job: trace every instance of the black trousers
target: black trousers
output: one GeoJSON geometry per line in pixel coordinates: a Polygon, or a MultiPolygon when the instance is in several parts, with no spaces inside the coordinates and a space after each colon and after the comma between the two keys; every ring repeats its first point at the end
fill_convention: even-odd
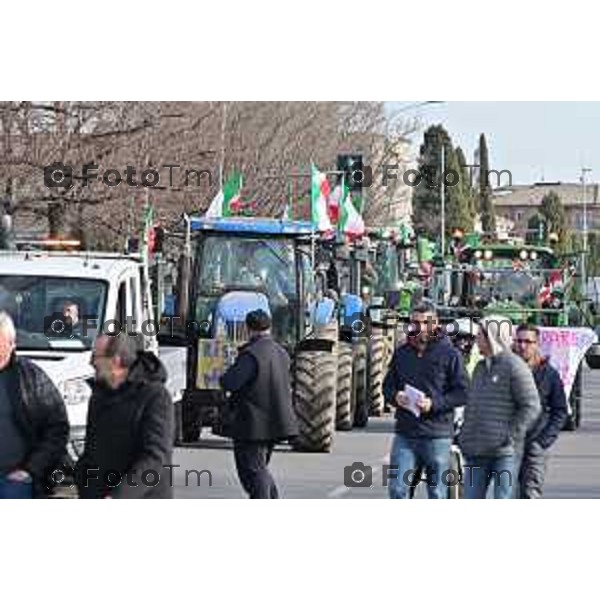
{"type": "Polygon", "coordinates": [[[521,499],[538,499],[542,497],[547,464],[547,451],[543,449],[535,442],[529,442],[525,444],[519,474],[519,493],[521,499]]]}
{"type": "Polygon", "coordinates": [[[242,486],[251,499],[275,499],[280,497],[274,480],[268,468],[274,445],[272,442],[263,442],[234,440],[234,455],[237,472],[242,486]]]}

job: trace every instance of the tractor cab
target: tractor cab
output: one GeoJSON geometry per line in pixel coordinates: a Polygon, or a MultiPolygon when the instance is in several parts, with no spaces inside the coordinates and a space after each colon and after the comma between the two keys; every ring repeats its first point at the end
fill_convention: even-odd
{"type": "Polygon", "coordinates": [[[567,324],[569,320],[568,306],[565,300],[566,288],[572,284],[574,272],[568,271],[563,272],[553,251],[547,247],[518,244],[488,244],[469,245],[461,251],[457,262],[434,269],[433,284],[433,297],[436,303],[444,311],[460,315],[475,315],[493,312],[505,314],[517,322],[529,320],[541,324],[567,324]]]}

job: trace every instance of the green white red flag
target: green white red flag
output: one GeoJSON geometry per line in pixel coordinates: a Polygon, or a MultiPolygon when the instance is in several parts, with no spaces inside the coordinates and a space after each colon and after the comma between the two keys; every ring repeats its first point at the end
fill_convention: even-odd
{"type": "Polygon", "coordinates": [[[204,216],[208,218],[215,218],[228,217],[240,211],[242,207],[241,197],[242,181],[242,175],[239,173],[233,173],[225,183],[222,188],[212,201],[204,216]]]}
{"type": "Polygon", "coordinates": [[[354,205],[350,192],[346,185],[344,185],[342,201],[341,202],[341,217],[339,223],[339,230],[345,235],[352,239],[362,237],[365,232],[365,226],[363,218],[354,205]]]}
{"type": "Polygon", "coordinates": [[[334,228],[329,217],[328,210],[328,199],[330,195],[330,187],[325,173],[320,172],[314,165],[311,165],[311,219],[314,229],[322,233],[333,232],[334,228]]]}

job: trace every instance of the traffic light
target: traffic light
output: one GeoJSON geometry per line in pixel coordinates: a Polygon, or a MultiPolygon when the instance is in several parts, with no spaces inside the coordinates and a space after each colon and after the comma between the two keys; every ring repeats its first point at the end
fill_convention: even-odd
{"type": "Polygon", "coordinates": [[[344,172],[345,183],[351,192],[361,192],[365,187],[369,187],[372,183],[372,168],[363,164],[363,158],[362,154],[344,154],[337,157],[337,170],[344,172]]]}

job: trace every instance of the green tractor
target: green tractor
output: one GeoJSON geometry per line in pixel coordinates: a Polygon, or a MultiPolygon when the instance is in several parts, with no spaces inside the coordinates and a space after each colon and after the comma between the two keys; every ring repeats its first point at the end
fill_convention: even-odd
{"type": "Polygon", "coordinates": [[[432,300],[437,307],[442,320],[449,322],[461,317],[476,319],[486,315],[504,315],[516,325],[523,322],[529,322],[539,326],[542,333],[542,349],[561,373],[569,398],[570,414],[566,429],[576,429],[581,421],[582,373],[582,361],[595,336],[586,319],[586,307],[580,292],[579,257],[574,255],[558,257],[552,249],[542,246],[514,243],[483,243],[476,241],[463,247],[452,263],[440,264],[433,269],[432,300]],[[565,347],[565,339],[576,339],[577,349],[565,347]],[[582,353],[578,347],[585,347],[582,353]]]}
{"type": "Polygon", "coordinates": [[[373,269],[373,278],[368,287],[369,303],[369,312],[372,329],[370,356],[372,366],[370,370],[370,402],[372,414],[380,415],[385,409],[382,388],[383,378],[396,346],[405,340],[403,323],[409,319],[411,309],[423,299],[423,285],[419,273],[416,248],[413,239],[403,235],[395,228],[378,228],[369,230],[369,249],[370,263],[373,269]]]}

